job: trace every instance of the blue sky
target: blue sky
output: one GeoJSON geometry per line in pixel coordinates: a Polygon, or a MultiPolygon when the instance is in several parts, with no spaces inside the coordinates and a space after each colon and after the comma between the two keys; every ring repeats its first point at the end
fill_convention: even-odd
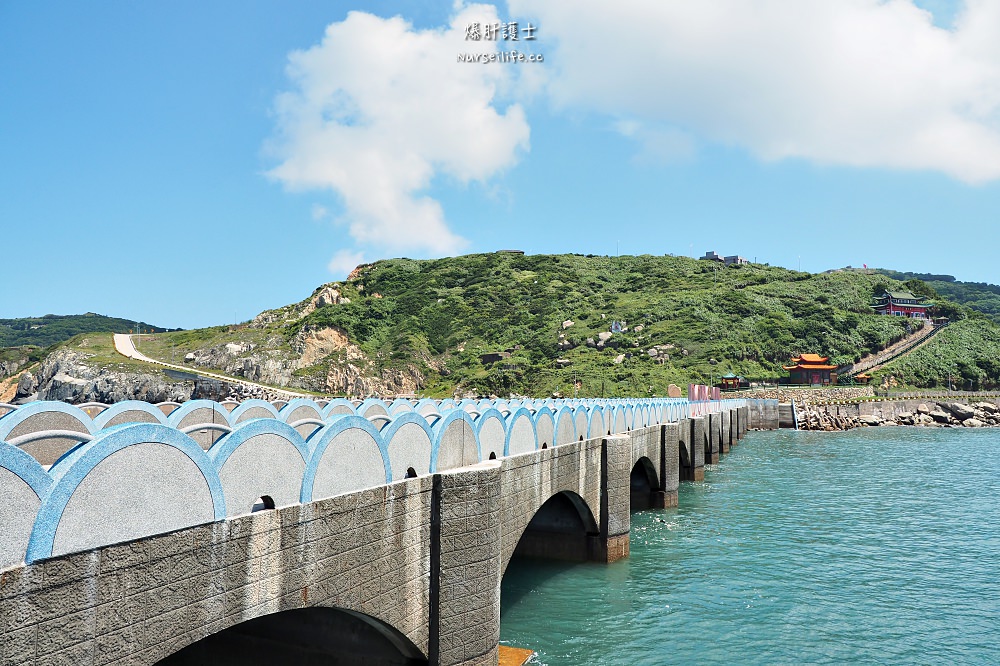
{"type": "Polygon", "coordinates": [[[298,300],[359,262],[394,256],[430,257],[515,247],[533,253],[703,254],[707,249],[814,272],[850,264],[953,274],[962,279],[1000,283],[995,256],[1000,187],[1000,10],[995,2],[877,2],[869,0],[630,2],[615,3],[511,0],[509,4],[278,2],[20,3],[0,0],[0,207],[6,279],[0,317],[95,312],[190,328],[247,319],[264,309],[298,300]],[[463,39],[467,24],[497,20],[537,26],[536,41],[473,43],[463,39]],[[457,55],[517,49],[544,56],[544,63],[458,64],[457,55]]]}

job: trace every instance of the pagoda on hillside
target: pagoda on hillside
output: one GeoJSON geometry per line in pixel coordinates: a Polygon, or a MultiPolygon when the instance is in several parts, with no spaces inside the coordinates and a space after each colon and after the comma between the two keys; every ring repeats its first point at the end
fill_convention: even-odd
{"type": "Polygon", "coordinates": [[[886,291],[880,295],[874,297],[873,310],[878,314],[897,316],[910,318],[927,319],[927,311],[931,304],[923,302],[925,297],[919,297],[907,291],[886,291]]]}
{"type": "Polygon", "coordinates": [[[837,366],[828,364],[829,357],[824,357],[817,354],[803,354],[791,358],[791,366],[783,366],[784,369],[789,371],[789,384],[797,385],[818,385],[822,386],[833,385],[837,383],[837,376],[835,372],[837,366]]]}

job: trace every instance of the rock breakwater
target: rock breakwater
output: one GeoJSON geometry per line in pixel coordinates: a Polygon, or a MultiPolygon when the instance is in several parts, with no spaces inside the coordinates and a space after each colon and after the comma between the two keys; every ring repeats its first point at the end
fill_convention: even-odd
{"type": "Polygon", "coordinates": [[[908,404],[888,403],[873,407],[872,413],[851,413],[840,405],[812,405],[797,408],[799,430],[832,431],[846,430],[861,427],[900,426],[944,427],[962,427],[975,428],[1000,426],[1000,408],[995,403],[982,401],[966,404],[959,402],[921,402],[912,407],[908,404]]]}

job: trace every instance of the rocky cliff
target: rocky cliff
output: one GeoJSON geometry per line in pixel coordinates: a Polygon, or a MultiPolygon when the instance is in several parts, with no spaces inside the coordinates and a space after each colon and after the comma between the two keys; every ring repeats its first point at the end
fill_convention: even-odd
{"type": "Polygon", "coordinates": [[[15,402],[24,402],[37,399],[44,400],[59,400],[78,403],[91,401],[109,403],[132,399],[156,402],[172,400],[181,401],[191,398],[194,390],[194,382],[171,381],[161,372],[153,370],[149,372],[116,371],[91,365],[86,354],[68,349],[60,349],[51,354],[42,362],[34,373],[25,373],[19,378],[15,402]]]}
{"type": "Polygon", "coordinates": [[[390,396],[398,394],[418,392],[424,386],[425,378],[420,369],[412,364],[399,368],[379,369],[371,358],[357,345],[350,342],[344,331],[335,327],[320,328],[305,326],[287,343],[291,350],[283,349],[283,340],[275,335],[264,344],[242,343],[229,343],[214,345],[188,353],[184,358],[185,363],[197,368],[217,371],[254,382],[291,389],[302,389],[325,394],[364,397],[372,395],[390,396]]]}

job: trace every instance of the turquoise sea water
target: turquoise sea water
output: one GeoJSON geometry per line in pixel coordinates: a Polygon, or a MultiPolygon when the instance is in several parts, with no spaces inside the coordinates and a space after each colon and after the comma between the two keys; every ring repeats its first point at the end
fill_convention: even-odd
{"type": "Polygon", "coordinates": [[[707,468],[705,483],[681,483],[678,509],[633,513],[630,559],[611,565],[554,563],[540,560],[514,560],[505,575],[502,590],[501,641],[537,650],[537,663],[552,666],[602,664],[1000,664],[1000,431],[902,428],[866,428],[845,433],[753,432],[720,463],[707,468]]]}

